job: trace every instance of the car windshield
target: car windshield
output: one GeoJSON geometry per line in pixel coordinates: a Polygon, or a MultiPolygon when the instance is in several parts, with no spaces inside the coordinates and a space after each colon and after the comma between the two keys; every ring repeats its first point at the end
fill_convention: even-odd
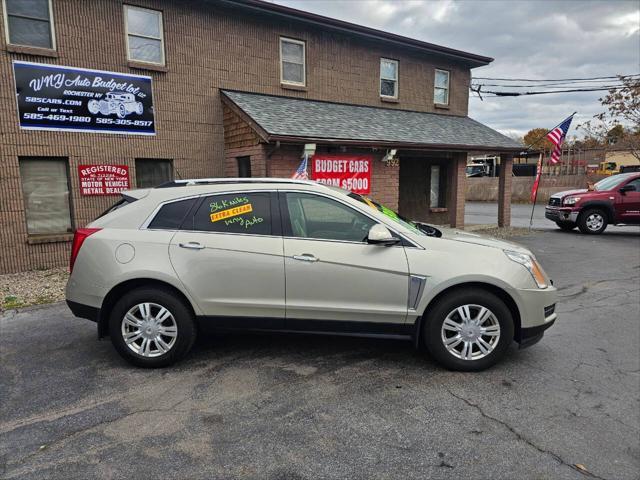
{"type": "Polygon", "coordinates": [[[483,172],[483,167],[480,165],[476,165],[474,166],[468,166],[466,167],[467,173],[483,172]]]}
{"type": "Polygon", "coordinates": [[[371,208],[383,214],[405,228],[418,235],[427,235],[413,222],[403,217],[396,212],[369,198],[355,193],[350,193],[348,196],[367,205],[371,208]]]}
{"type": "Polygon", "coordinates": [[[629,179],[630,175],[615,175],[601,180],[594,185],[594,191],[607,191],[612,189],[616,187],[623,182],[629,179]]]}

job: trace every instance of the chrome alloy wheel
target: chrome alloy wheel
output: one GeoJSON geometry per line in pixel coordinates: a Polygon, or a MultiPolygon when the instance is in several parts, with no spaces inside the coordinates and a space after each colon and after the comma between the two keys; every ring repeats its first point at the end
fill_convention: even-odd
{"type": "Polygon", "coordinates": [[[177,324],[171,312],[164,307],[154,303],[142,303],[134,306],[125,314],[121,324],[121,331],[125,344],[135,353],[143,357],[157,357],[169,352],[176,342],[178,331],[177,324]]]}
{"type": "Polygon", "coordinates": [[[604,217],[599,213],[595,212],[590,214],[587,218],[585,222],[587,227],[590,231],[597,231],[601,229],[604,223],[604,217]]]}
{"type": "Polygon", "coordinates": [[[479,360],[489,355],[496,347],[500,338],[501,329],[497,318],[492,311],[480,305],[470,304],[460,306],[448,314],[441,327],[441,339],[448,352],[457,358],[464,360],[479,360]]]}

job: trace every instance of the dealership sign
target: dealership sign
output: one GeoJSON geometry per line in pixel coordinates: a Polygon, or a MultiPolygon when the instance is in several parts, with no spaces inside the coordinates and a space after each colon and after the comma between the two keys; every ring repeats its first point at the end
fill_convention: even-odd
{"type": "Polygon", "coordinates": [[[79,165],[78,168],[80,187],[80,191],[82,195],[116,195],[129,188],[128,165],[79,165]]]}
{"type": "Polygon", "coordinates": [[[311,167],[312,179],[323,184],[340,187],[358,194],[369,194],[371,190],[372,156],[368,155],[324,154],[315,154],[311,161],[312,169],[311,167]]]}
{"type": "Polygon", "coordinates": [[[19,122],[22,129],[153,135],[155,130],[151,77],[37,63],[13,61],[19,122]]]}

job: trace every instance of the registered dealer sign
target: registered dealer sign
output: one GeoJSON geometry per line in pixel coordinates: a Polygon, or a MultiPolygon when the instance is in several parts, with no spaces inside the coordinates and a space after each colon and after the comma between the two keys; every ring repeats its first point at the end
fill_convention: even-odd
{"type": "Polygon", "coordinates": [[[311,167],[312,179],[320,183],[332,186],[336,186],[360,194],[370,194],[371,188],[372,158],[370,155],[317,154],[316,154],[311,161],[312,169],[311,167]]]}
{"type": "Polygon", "coordinates": [[[129,188],[128,165],[79,165],[78,169],[80,185],[80,193],[83,195],[116,195],[129,188]]]}

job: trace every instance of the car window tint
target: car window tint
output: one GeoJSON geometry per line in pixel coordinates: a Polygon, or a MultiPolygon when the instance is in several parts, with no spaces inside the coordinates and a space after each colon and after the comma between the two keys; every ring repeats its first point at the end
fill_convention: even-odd
{"type": "Polygon", "coordinates": [[[346,205],[328,198],[309,194],[287,193],[287,205],[292,237],[332,240],[336,240],[360,242],[366,241],[369,229],[377,222],[346,205]]]}
{"type": "Polygon", "coordinates": [[[174,230],[179,229],[181,224],[197,199],[194,198],[190,199],[178,201],[166,204],[161,208],[149,225],[148,228],[153,229],[163,229],[174,230]]]}
{"type": "Polygon", "coordinates": [[[640,178],[638,178],[633,180],[626,185],[629,185],[634,186],[636,192],[640,192],[640,178]]]}
{"type": "Polygon", "coordinates": [[[206,197],[196,212],[193,219],[193,230],[226,233],[241,233],[263,235],[272,235],[270,193],[235,193],[206,197]]]}

